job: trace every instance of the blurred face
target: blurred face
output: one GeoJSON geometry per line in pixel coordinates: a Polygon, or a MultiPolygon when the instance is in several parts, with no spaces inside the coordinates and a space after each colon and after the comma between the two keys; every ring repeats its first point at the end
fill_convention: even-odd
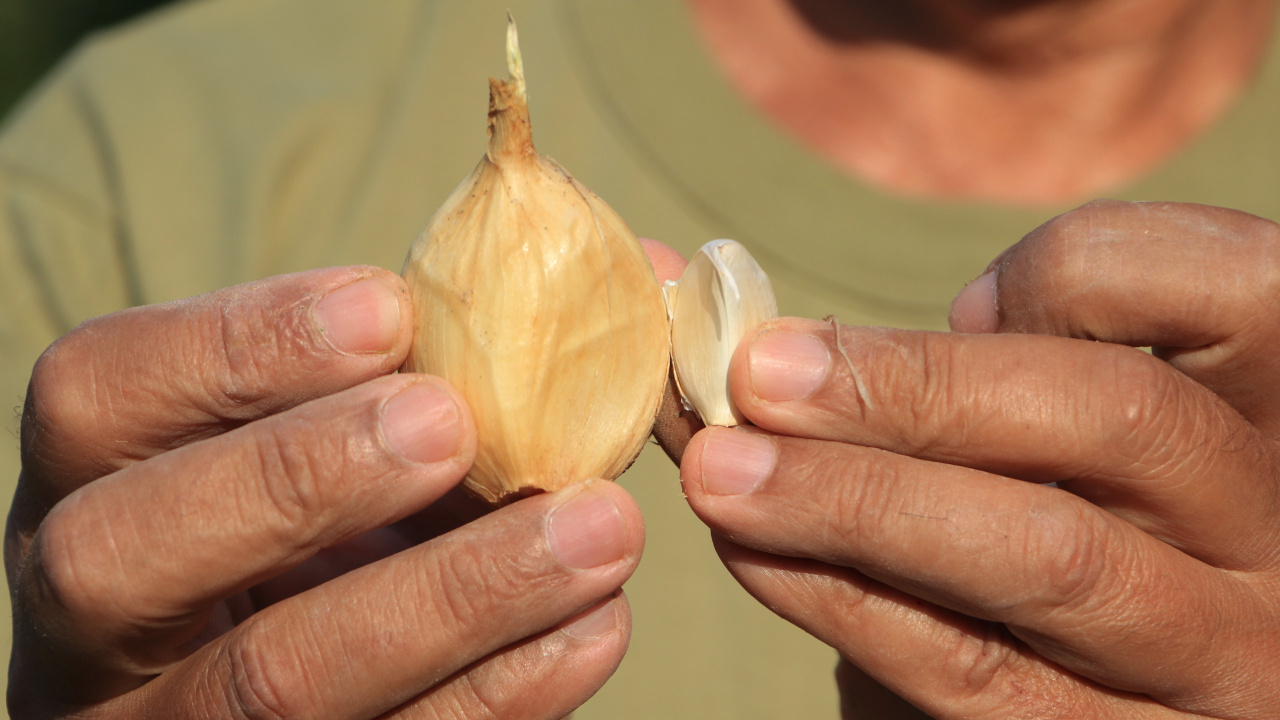
{"type": "Polygon", "coordinates": [[[979,45],[1001,44],[999,37],[1044,38],[1057,35],[1057,31],[1090,18],[1092,12],[1142,4],[1142,0],[785,0],[816,33],[836,42],[851,43],[863,41],[896,40],[939,49],[967,47],[980,38],[979,45]]]}

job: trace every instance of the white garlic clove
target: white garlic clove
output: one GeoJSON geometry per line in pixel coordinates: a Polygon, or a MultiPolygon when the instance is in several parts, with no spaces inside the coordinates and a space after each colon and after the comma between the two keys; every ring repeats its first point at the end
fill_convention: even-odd
{"type": "Polygon", "coordinates": [[[696,411],[705,425],[732,426],[747,422],[730,398],[728,383],[729,364],[740,341],[760,324],[777,316],[777,305],[769,279],[744,246],[732,240],[721,239],[707,243],[694,255],[677,285],[663,288],[671,319],[671,350],[677,384],[684,402],[696,411]]]}

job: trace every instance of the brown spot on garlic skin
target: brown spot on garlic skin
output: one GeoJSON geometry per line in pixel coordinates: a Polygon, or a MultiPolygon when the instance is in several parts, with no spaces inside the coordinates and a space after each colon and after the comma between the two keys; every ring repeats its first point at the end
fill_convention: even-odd
{"type": "Polygon", "coordinates": [[[653,437],[675,464],[679,466],[685,448],[695,434],[705,427],[694,411],[685,409],[673,376],[669,377],[653,428],[653,437]]]}
{"type": "MultiPolygon", "coordinates": [[[[674,462],[679,465],[684,450],[690,440],[703,426],[696,413],[685,408],[674,380],[673,370],[669,370],[668,378],[652,431],[653,438],[674,462]]],[[[679,252],[669,246],[655,240],[641,237],[638,241],[644,249],[659,283],[679,279],[688,262],[679,252]]]]}

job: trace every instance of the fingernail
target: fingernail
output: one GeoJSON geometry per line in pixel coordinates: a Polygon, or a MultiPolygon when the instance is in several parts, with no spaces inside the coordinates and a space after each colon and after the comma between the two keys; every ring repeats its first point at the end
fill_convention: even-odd
{"type": "Polygon", "coordinates": [[[429,382],[421,382],[403,390],[386,402],[382,414],[383,435],[392,449],[411,460],[425,463],[438,462],[451,458],[458,452],[462,437],[459,409],[447,391],[429,382]]]}
{"type": "Polygon", "coordinates": [[[949,325],[953,331],[967,333],[994,333],[999,325],[996,300],[996,272],[987,272],[970,283],[961,291],[952,302],[949,313],[949,325]]]}
{"type": "Polygon", "coordinates": [[[585,640],[593,640],[605,637],[618,631],[619,625],[615,599],[584,613],[561,628],[564,633],[572,637],[585,640]]]}
{"type": "Polygon", "coordinates": [[[753,339],[749,353],[749,368],[752,390],[758,398],[771,402],[795,401],[809,397],[823,384],[829,371],[831,360],[826,345],[812,336],[790,333],[782,331],[765,331],[753,339]]]}
{"type": "Polygon", "coordinates": [[[401,319],[399,299],[395,290],[386,283],[376,278],[365,278],[331,291],[316,304],[313,311],[315,319],[324,337],[340,352],[351,354],[388,352],[398,339],[401,319]]]}
{"type": "Polygon", "coordinates": [[[548,542],[552,553],[564,566],[577,569],[589,569],[621,559],[625,551],[626,534],[621,513],[609,495],[599,489],[588,486],[577,491],[575,495],[551,513],[547,525],[548,542]]]}
{"type": "Polygon", "coordinates": [[[761,435],[736,430],[712,429],[708,433],[701,457],[701,472],[703,489],[709,494],[726,496],[744,494],[754,491],[771,475],[776,463],[776,450],[772,441],[761,435]]]}

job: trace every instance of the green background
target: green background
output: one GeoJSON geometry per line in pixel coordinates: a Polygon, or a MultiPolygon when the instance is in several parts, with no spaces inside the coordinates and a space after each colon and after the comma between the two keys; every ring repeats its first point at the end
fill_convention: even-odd
{"type": "Polygon", "coordinates": [[[92,31],[124,21],[154,7],[164,4],[168,0],[0,0],[0,118],[5,117],[22,96],[45,73],[81,38],[92,31]]]}

